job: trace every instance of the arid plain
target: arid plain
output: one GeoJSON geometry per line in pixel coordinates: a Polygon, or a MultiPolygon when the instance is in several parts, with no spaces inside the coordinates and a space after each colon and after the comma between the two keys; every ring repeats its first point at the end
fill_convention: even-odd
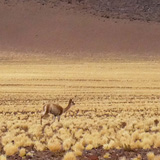
{"type": "MultiPolygon", "coordinates": [[[[101,147],[104,149],[102,155],[93,155],[103,159],[108,158],[115,159],[124,158],[125,155],[117,157],[113,154],[108,152],[114,149],[123,149],[130,152],[139,149],[145,149],[145,155],[141,155],[137,153],[129,156],[130,158],[155,156],[148,152],[160,147],[159,133],[160,129],[160,111],[159,107],[160,93],[160,64],[157,62],[107,62],[103,63],[95,62],[74,62],[67,63],[62,61],[56,62],[51,60],[46,62],[40,61],[33,62],[29,61],[10,62],[4,61],[0,63],[0,83],[1,87],[0,94],[0,115],[1,153],[9,157],[17,154],[23,157],[36,159],[35,155],[37,151],[43,151],[50,150],[53,158],[61,159],[66,154],[65,160],[77,157],[80,159],[85,159],[84,152],[101,147]],[[71,97],[77,103],[67,112],[61,116],[61,121],[45,126],[48,122],[52,122],[51,116],[44,119],[41,126],[40,119],[43,103],[57,103],[65,107],[71,97]]],[[[1,155],[1,159],[5,158],[1,155]]]]}
{"type": "MultiPolygon", "coordinates": [[[[123,20],[119,17],[119,14],[125,10],[125,3],[123,3],[124,7],[118,12],[119,19],[110,19],[91,14],[82,9],[85,7],[78,2],[72,5],[65,1],[22,1],[6,1],[0,1],[0,115],[0,160],[6,160],[21,159],[26,160],[30,159],[37,160],[102,160],[106,159],[111,160],[127,160],[131,159],[138,160],[160,160],[160,154],[160,54],[160,32],[158,10],[155,13],[155,22],[154,19],[154,14],[149,13],[150,17],[145,17],[146,13],[138,15],[143,21],[134,20],[136,21],[123,20]],[[42,126],[40,122],[41,112],[44,104],[51,103],[55,103],[66,107],[70,98],[76,103],[66,113],[62,114],[60,122],[56,121],[52,124],[53,119],[51,115],[43,119],[42,126]],[[145,23],[146,18],[154,21],[145,23]],[[82,10],[77,10],[78,5],[82,10]]],[[[121,17],[130,17],[129,19],[133,20],[133,11],[131,6],[131,14],[123,15],[121,17]]],[[[145,13],[152,10],[146,10],[144,6],[145,13]]],[[[113,4],[113,10],[116,10],[113,4]]],[[[159,4],[155,6],[158,8],[159,4]]]]}

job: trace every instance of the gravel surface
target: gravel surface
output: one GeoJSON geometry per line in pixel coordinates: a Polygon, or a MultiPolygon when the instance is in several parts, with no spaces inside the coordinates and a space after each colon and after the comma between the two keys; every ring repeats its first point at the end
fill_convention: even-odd
{"type": "MultiPolygon", "coordinates": [[[[100,148],[89,150],[91,151],[84,151],[82,156],[81,157],[77,157],[78,160],[119,160],[120,157],[126,157],[127,160],[131,160],[129,159],[138,157],[142,159],[143,160],[147,160],[147,153],[151,151],[154,152],[155,155],[159,155],[160,153],[160,148],[144,149],[127,150],[123,149],[117,149],[105,150],[101,147],[98,147],[100,148]],[[107,153],[109,153],[109,157],[107,158],[102,157],[107,153]]],[[[33,153],[33,156],[29,156],[23,157],[23,160],[30,160],[28,159],[35,160],[62,160],[65,153],[64,151],[56,153],[53,153],[48,150],[42,152],[34,150],[35,149],[30,148],[26,149],[32,153],[33,153]]],[[[7,160],[21,160],[22,158],[18,156],[18,154],[16,154],[16,155],[7,157],[7,160]]]]}

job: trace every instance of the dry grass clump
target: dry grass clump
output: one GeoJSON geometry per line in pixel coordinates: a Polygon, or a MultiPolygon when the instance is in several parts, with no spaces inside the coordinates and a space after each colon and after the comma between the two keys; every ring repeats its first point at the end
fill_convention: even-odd
{"type": "Polygon", "coordinates": [[[19,155],[20,157],[24,157],[26,154],[26,149],[25,148],[21,148],[19,151],[19,155]]]}
{"type": "Polygon", "coordinates": [[[32,146],[34,142],[24,133],[23,133],[21,134],[20,134],[12,138],[14,142],[17,147],[23,147],[32,146]]]}
{"type": "Polygon", "coordinates": [[[68,152],[64,155],[63,160],[76,160],[77,159],[73,152],[68,152]]]}
{"type": "Polygon", "coordinates": [[[74,141],[70,138],[68,138],[64,140],[63,143],[63,149],[66,151],[70,149],[72,144],[74,143],[71,141],[74,141]]]}
{"type": "Polygon", "coordinates": [[[148,152],[147,155],[148,160],[154,160],[155,156],[153,152],[148,152]]]}
{"type": "Polygon", "coordinates": [[[110,158],[110,154],[108,153],[104,153],[106,154],[102,157],[106,159],[110,158]]]}
{"type": "Polygon", "coordinates": [[[154,140],[154,148],[156,148],[160,147],[160,133],[157,133],[154,140]]]}
{"type": "Polygon", "coordinates": [[[79,150],[83,150],[84,149],[83,142],[81,140],[80,142],[76,142],[75,144],[72,148],[78,149],[79,150]]]}
{"type": "Polygon", "coordinates": [[[58,141],[56,141],[50,140],[47,145],[48,149],[53,152],[57,152],[61,151],[62,147],[61,143],[58,141]]]}
{"type": "Polygon", "coordinates": [[[7,160],[6,155],[1,155],[0,158],[0,160],[7,160]]]}
{"type": "Polygon", "coordinates": [[[10,143],[6,145],[5,144],[4,150],[6,155],[9,156],[10,156],[18,152],[18,147],[15,145],[11,143],[10,143]]]}
{"type": "Polygon", "coordinates": [[[126,157],[124,156],[122,157],[120,157],[119,160],[126,160],[126,157]]]}
{"type": "Polygon", "coordinates": [[[82,150],[78,149],[74,149],[74,152],[75,156],[82,156],[83,152],[82,150]]]}
{"type": "Polygon", "coordinates": [[[72,147],[72,151],[73,150],[75,155],[77,156],[81,156],[82,154],[83,148],[84,150],[83,142],[82,141],[75,143],[76,144],[72,147]]]}
{"type": "Polygon", "coordinates": [[[33,157],[33,153],[29,152],[25,155],[27,156],[29,156],[33,157]]]}
{"type": "Polygon", "coordinates": [[[40,138],[42,135],[42,126],[39,124],[35,124],[37,125],[34,125],[29,128],[29,132],[27,132],[33,135],[37,138],[40,138]]]}
{"type": "MultiPolygon", "coordinates": [[[[46,147],[45,145],[38,141],[36,141],[35,143],[34,141],[34,146],[37,151],[44,151],[46,147]]],[[[49,147],[52,148],[52,151],[54,147],[53,146],[52,147],[50,143],[49,147]]]]}
{"type": "Polygon", "coordinates": [[[88,150],[89,150],[93,149],[93,145],[92,144],[88,144],[90,145],[87,145],[85,149],[88,150]]]}

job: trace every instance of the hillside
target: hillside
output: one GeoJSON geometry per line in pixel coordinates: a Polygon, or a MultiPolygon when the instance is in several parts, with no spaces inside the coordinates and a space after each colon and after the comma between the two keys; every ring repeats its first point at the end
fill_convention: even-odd
{"type": "Polygon", "coordinates": [[[36,0],[28,1],[10,1],[6,0],[4,1],[0,1],[0,51],[10,52],[45,53],[51,53],[51,55],[68,56],[81,58],[90,57],[105,59],[111,58],[115,59],[119,57],[121,58],[128,57],[139,59],[139,58],[150,59],[155,59],[159,58],[160,47],[159,44],[160,38],[159,19],[159,1],[127,1],[115,1],[112,4],[110,0],[106,1],[70,1],[46,0],[41,1],[36,0]],[[144,6],[150,6],[145,12],[144,6]],[[147,21],[153,21],[148,23],[147,21]]]}
{"type": "Polygon", "coordinates": [[[148,21],[146,22],[151,21],[160,22],[160,1],[158,0],[113,0],[115,1],[111,0],[79,0],[82,5],[83,3],[83,7],[89,8],[93,9],[93,13],[99,15],[103,17],[109,18],[126,19],[132,20],[148,21]]]}
{"type": "MultiPolygon", "coordinates": [[[[145,21],[150,22],[148,21],[160,22],[160,1],[158,0],[109,0],[33,0],[29,2],[32,2],[45,6],[47,5],[53,8],[54,7],[59,7],[70,8],[82,11],[82,10],[86,12],[91,14],[96,15],[107,18],[126,19],[128,19],[132,21],[135,20],[145,21]]],[[[19,3],[20,3],[20,1],[16,1],[2,0],[1,4],[2,3],[3,3],[7,5],[15,5],[19,3]]],[[[26,3],[28,1],[23,0],[22,2],[26,3]]]]}

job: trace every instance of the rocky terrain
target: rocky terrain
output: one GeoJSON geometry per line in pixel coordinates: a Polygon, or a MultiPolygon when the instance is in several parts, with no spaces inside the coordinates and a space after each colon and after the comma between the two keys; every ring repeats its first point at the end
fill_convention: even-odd
{"type": "MultiPolygon", "coordinates": [[[[109,0],[32,0],[32,2],[38,3],[42,5],[49,5],[52,7],[62,6],[65,8],[78,10],[83,11],[106,18],[126,19],[128,19],[132,21],[135,20],[145,21],[150,22],[148,21],[160,22],[160,1],[158,0],[109,0]]],[[[4,3],[9,5],[19,3],[19,0],[15,1],[5,0],[0,3],[4,3]]],[[[22,0],[26,3],[28,1],[22,0]]]]}
{"type": "Polygon", "coordinates": [[[88,4],[94,11],[94,13],[106,18],[116,18],[133,20],[148,21],[153,21],[160,22],[160,1],[156,0],[113,0],[115,1],[111,0],[89,0],[85,2],[85,0],[82,0],[81,2],[85,8],[88,4]]]}

